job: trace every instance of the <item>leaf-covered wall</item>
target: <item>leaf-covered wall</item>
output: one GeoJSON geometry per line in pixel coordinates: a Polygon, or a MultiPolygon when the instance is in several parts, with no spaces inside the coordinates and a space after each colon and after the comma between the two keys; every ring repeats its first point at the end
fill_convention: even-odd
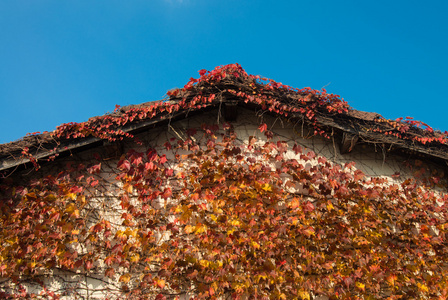
{"type": "Polygon", "coordinates": [[[191,297],[205,299],[314,299],[319,296],[334,299],[435,298],[444,299],[447,293],[446,252],[447,195],[443,171],[436,166],[411,156],[393,156],[382,145],[360,144],[349,154],[340,154],[335,139],[314,136],[315,128],[272,116],[256,110],[240,110],[236,122],[223,122],[217,109],[139,133],[135,139],[114,142],[45,164],[37,171],[26,170],[15,173],[3,181],[1,189],[0,272],[3,279],[1,290],[3,298],[124,299],[170,299],[191,297]]]}

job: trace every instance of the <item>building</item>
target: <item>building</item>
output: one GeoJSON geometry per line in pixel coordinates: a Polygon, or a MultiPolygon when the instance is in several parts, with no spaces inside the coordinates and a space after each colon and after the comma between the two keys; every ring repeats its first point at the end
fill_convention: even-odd
{"type": "Polygon", "coordinates": [[[446,226],[447,220],[446,172],[448,156],[447,134],[435,131],[426,124],[411,119],[387,120],[377,114],[353,110],[338,96],[310,89],[295,89],[270,80],[247,74],[238,64],[200,71],[200,78],[191,80],[183,88],[170,91],[166,100],[116,109],[113,113],[90,119],[86,122],[62,124],[54,132],[25,137],[21,140],[0,146],[1,192],[0,268],[2,297],[23,297],[39,293],[41,298],[86,299],[187,299],[191,297],[210,299],[257,299],[420,298],[445,298],[448,291],[446,226]]]}

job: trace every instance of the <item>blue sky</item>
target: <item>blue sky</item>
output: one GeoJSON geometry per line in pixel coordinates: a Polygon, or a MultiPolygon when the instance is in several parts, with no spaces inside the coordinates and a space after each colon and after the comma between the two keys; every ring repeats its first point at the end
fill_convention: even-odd
{"type": "Polygon", "coordinates": [[[212,69],[220,64],[239,63],[250,74],[261,75],[297,88],[310,87],[317,89],[324,87],[330,92],[340,95],[355,109],[379,113],[388,118],[411,116],[443,131],[448,130],[447,112],[448,62],[448,1],[389,1],[327,1],[163,0],[137,0],[129,1],[107,0],[1,0],[0,5],[0,102],[2,110],[0,121],[0,143],[16,140],[30,132],[52,130],[61,123],[85,121],[90,117],[113,111],[116,103],[122,106],[162,99],[167,90],[185,85],[190,77],[198,77],[199,69],[212,69]]]}

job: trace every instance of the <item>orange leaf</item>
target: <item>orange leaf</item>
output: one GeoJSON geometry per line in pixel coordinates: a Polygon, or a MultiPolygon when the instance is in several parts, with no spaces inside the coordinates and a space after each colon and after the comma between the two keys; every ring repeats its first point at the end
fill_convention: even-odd
{"type": "Polygon", "coordinates": [[[161,288],[164,288],[165,286],[165,281],[162,279],[157,279],[156,281],[156,285],[161,288]]]}
{"type": "Polygon", "coordinates": [[[121,275],[119,279],[119,283],[120,282],[126,283],[130,281],[131,277],[132,276],[128,273],[121,275]]]}

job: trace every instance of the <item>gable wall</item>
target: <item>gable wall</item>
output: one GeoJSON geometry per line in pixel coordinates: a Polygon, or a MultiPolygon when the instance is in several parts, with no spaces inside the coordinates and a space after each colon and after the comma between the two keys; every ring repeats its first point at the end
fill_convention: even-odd
{"type": "MultiPolygon", "coordinates": [[[[276,140],[286,141],[291,148],[296,143],[309,151],[313,151],[319,156],[323,156],[328,160],[337,164],[344,164],[352,161],[356,162],[356,167],[369,176],[383,176],[394,182],[399,179],[391,177],[398,172],[403,178],[412,175],[412,171],[406,167],[403,158],[385,155],[381,147],[373,147],[360,144],[349,154],[340,155],[338,142],[332,139],[328,140],[320,137],[308,137],[309,132],[299,124],[293,124],[268,115],[256,116],[253,112],[246,110],[240,110],[237,121],[232,123],[241,143],[247,144],[250,137],[256,137],[261,144],[266,140],[265,135],[258,130],[259,123],[264,122],[268,125],[268,129],[273,132],[276,140]]],[[[99,215],[92,215],[90,220],[92,225],[103,217],[116,225],[114,232],[127,229],[120,224],[123,211],[120,207],[120,201],[113,192],[122,188],[122,184],[115,179],[114,169],[120,159],[120,155],[114,154],[109,150],[115,146],[113,145],[102,148],[103,155],[108,152],[110,159],[102,163],[102,170],[99,176],[106,178],[110,185],[102,188],[101,193],[92,189],[89,207],[98,210],[99,215]]],[[[175,122],[165,127],[149,130],[138,135],[143,144],[123,143],[122,148],[124,153],[131,149],[144,152],[149,148],[156,148],[160,155],[166,154],[168,158],[172,158],[172,152],[166,150],[163,144],[173,138],[187,138],[186,132],[187,128],[200,128],[203,123],[213,124],[224,121],[217,111],[212,111],[202,115],[175,122]]],[[[117,282],[121,271],[117,270],[115,281],[101,276],[96,279],[69,273],[53,273],[47,281],[51,289],[56,291],[62,289],[75,288],[66,299],[76,298],[76,294],[87,296],[91,299],[104,297],[102,289],[107,287],[117,291],[107,296],[113,297],[119,295],[120,286],[117,282]]],[[[64,164],[71,161],[76,162],[82,161],[87,165],[96,163],[93,153],[99,150],[94,149],[73,156],[57,162],[51,166],[44,167],[38,174],[44,174],[48,172],[57,172],[64,169],[64,164]]],[[[77,244],[69,246],[88,252],[90,247],[84,245],[77,244]]],[[[106,268],[100,258],[95,263],[95,267],[103,270],[106,268]]],[[[299,157],[289,150],[287,158],[295,158],[300,161],[299,157]]],[[[311,166],[317,163],[317,159],[313,161],[302,162],[311,166]]],[[[29,290],[35,292],[41,289],[30,285],[29,290]]],[[[159,237],[161,241],[166,238],[161,231],[159,237]]],[[[160,206],[165,205],[161,199],[160,206]]]]}

